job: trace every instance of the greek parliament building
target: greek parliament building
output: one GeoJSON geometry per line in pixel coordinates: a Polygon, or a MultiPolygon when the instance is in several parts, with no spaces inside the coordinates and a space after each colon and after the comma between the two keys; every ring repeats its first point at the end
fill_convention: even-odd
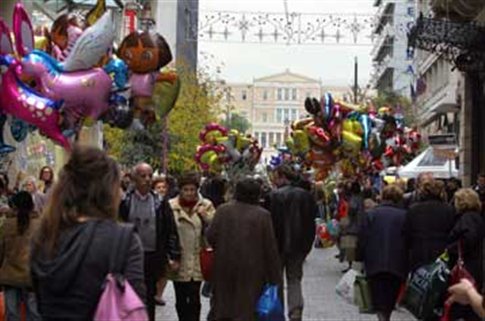
{"type": "Polygon", "coordinates": [[[319,97],[326,92],[331,92],[334,97],[342,99],[347,99],[351,88],[344,86],[322,86],[321,81],[301,74],[293,73],[288,69],[284,72],[255,79],[250,83],[226,83],[228,90],[224,98],[226,105],[232,107],[232,113],[236,113],[246,118],[251,124],[249,131],[261,144],[264,148],[262,159],[265,163],[270,160],[270,156],[277,153],[277,147],[283,146],[286,139],[291,131],[290,128],[292,121],[308,116],[303,104],[307,97],[319,97]]]}

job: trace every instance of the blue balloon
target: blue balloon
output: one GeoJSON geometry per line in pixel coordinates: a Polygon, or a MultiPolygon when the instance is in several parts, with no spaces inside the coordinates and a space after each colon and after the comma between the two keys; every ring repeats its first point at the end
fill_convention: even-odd
{"type": "Polygon", "coordinates": [[[25,122],[17,118],[13,118],[10,127],[11,134],[15,141],[20,142],[21,142],[26,139],[26,138],[28,134],[31,129],[29,125],[25,122]]]}
{"type": "Polygon", "coordinates": [[[7,120],[7,116],[5,114],[1,114],[0,117],[0,155],[4,155],[15,151],[16,149],[15,147],[5,144],[3,132],[4,132],[4,127],[7,120]]]}
{"type": "Polygon", "coordinates": [[[125,88],[128,81],[128,68],[125,62],[122,60],[118,58],[112,58],[104,67],[105,72],[111,76],[113,77],[115,84],[118,89],[122,89],[125,88]]]}
{"type": "Polygon", "coordinates": [[[361,114],[359,118],[359,120],[363,128],[364,132],[364,148],[367,149],[368,149],[369,145],[369,140],[372,128],[372,122],[368,114],[361,114]]]}

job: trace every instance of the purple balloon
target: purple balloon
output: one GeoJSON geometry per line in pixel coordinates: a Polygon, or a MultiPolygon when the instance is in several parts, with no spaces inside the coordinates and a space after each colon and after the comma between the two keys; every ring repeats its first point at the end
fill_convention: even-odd
{"type": "Polygon", "coordinates": [[[64,115],[64,119],[69,128],[74,129],[72,126],[77,126],[84,118],[89,117],[93,119],[97,119],[109,109],[109,100],[112,84],[112,79],[102,68],[95,68],[88,70],[69,72],[63,72],[54,62],[53,58],[42,52],[34,51],[25,57],[22,61],[23,72],[28,75],[34,77],[39,85],[39,90],[46,96],[54,100],[61,100],[65,103],[63,109],[64,115]]]}

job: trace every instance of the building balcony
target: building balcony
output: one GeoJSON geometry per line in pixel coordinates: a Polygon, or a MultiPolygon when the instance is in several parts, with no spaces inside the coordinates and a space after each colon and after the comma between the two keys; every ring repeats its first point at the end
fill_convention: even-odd
{"type": "Polygon", "coordinates": [[[375,61],[379,53],[385,46],[389,46],[390,39],[393,39],[395,35],[395,31],[392,25],[387,25],[379,35],[374,35],[375,39],[374,40],[374,45],[372,48],[371,52],[371,56],[375,61]]]}
{"type": "Polygon", "coordinates": [[[393,64],[393,60],[391,56],[387,56],[380,62],[374,65],[374,71],[371,77],[371,85],[372,87],[376,87],[380,80],[387,71],[389,69],[390,69],[394,68],[393,64]]]}
{"type": "Polygon", "coordinates": [[[425,127],[438,117],[440,114],[452,112],[456,112],[459,110],[459,106],[457,102],[457,85],[456,78],[451,77],[449,82],[432,91],[428,94],[424,94],[418,101],[418,104],[422,106],[418,112],[418,118],[422,127],[425,127]]]}
{"type": "Polygon", "coordinates": [[[375,27],[373,31],[374,34],[381,34],[383,30],[386,25],[393,24],[393,18],[395,7],[395,5],[392,1],[385,0],[381,1],[376,1],[374,6],[380,6],[375,16],[375,27]]]}
{"type": "Polygon", "coordinates": [[[394,37],[391,32],[390,34],[386,35],[380,43],[376,45],[375,50],[372,55],[371,55],[374,62],[378,63],[384,60],[387,56],[391,56],[392,57],[394,53],[394,48],[395,42],[394,37]]]}

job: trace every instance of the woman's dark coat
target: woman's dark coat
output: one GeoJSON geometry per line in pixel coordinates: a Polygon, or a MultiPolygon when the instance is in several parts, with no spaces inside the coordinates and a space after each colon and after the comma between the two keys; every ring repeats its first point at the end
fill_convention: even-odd
{"type": "Polygon", "coordinates": [[[219,206],[208,232],[208,241],[215,249],[215,263],[212,279],[214,289],[213,306],[213,315],[216,320],[221,319],[242,320],[246,321],[255,319],[254,311],[258,300],[266,283],[280,284],[281,280],[280,266],[276,240],[274,235],[270,213],[261,207],[245,203],[235,201],[219,206]]]}
{"type": "Polygon", "coordinates": [[[384,203],[365,213],[360,227],[359,240],[359,253],[361,253],[367,277],[372,276],[382,273],[389,273],[401,278],[405,278],[407,274],[407,256],[403,231],[406,214],[405,210],[389,203],[384,203]]]}
{"type": "Polygon", "coordinates": [[[454,208],[440,200],[426,200],[415,203],[411,206],[407,213],[405,227],[406,245],[409,251],[409,266],[411,271],[421,266],[432,263],[435,260],[443,253],[449,242],[449,234],[455,222],[454,208]]]}

